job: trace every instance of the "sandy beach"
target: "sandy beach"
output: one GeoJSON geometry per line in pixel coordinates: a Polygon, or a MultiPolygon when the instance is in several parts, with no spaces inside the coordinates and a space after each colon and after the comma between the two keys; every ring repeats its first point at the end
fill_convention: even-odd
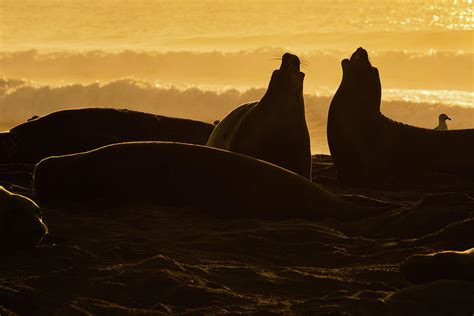
{"type": "MultiPolygon", "coordinates": [[[[431,181],[402,190],[379,190],[343,187],[335,180],[335,170],[328,155],[313,156],[313,180],[332,192],[339,194],[360,194],[400,204],[400,208],[372,217],[343,223],[331,218],[315,221],[296,219],[273,221],[250,219],[218,219],[200,214],[192,209],[163,208],[152,205],[129,205],[98,207],[91,200],[90,207],[68,205],[57,208],[43,208],[44,218],[51,232],[38,247],[4,255],[1,261],[0,312],[4,315],[148,315],[174,314],[197,315],[207,314],[290,315],[463,315],[474,309],[474,283],[470,280],[442,280],[414,286],[400,272],[400,263],[413,254],[426,254],[444,250],[466,250],[474,245],[474,201],[469,194],[474,193],[474,184],[445,178],[443,186],[431,181]]],[[[11,176],[9,183],[3,183],[8,189],[34,197],[29,187],[21,189],[27,182],[24,177],[11,176]]]]}

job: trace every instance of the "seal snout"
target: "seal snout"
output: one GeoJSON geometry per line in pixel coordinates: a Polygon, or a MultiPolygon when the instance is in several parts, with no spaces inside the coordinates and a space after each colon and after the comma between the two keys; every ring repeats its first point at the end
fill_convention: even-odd
{"type": "Polygon", "coordinates": [[[352,55],[350,59],[351,61],[363,63],[371,65],[369,60],[367,51],[361,47],[359,47],[352,55]]]}
{"type": "Polygon", "coordinates": [[[300,70],[300,62],[299,58],[295,55],[289,53],[285,53],[282,57],[282,61],[281,65],[280,70],[286,70],[290,71],[299,72],[300,70]]]}

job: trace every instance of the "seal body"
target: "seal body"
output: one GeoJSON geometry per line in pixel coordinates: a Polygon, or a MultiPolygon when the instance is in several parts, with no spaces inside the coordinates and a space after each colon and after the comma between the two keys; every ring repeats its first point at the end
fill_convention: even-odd
{"type": "Polygon", "coordinates": [[[469,281],[474,281],[474,247],[465,251],[442,251],[431,254],[418,254],[410,257],[403,262],[400,267],[401,272],[407,280],[414,284],[426,283],[444,279],[449,279],[469,281]]]}
{"type": "Polygon", "coordinates": [[[358,208],[325,190],[321,187],[296,174],[272,164],[247,156],[227,151],[204,146],[179,143],[159,142],[134,142],[110,145],[92,151],[70,155],[46,158],[37,164],[34,174],[34,189],[41,203],[51,204],[65,202],[81,203],[103,199],[122,204],[126,201],[183,207],[190,207],[219,216],[229,217],[289,218],[293,217],[316,218],[327,216],[344,219],[363,217],[381,210],[369,208],[358,208]]]}
{"type": "Polygon", "coordinates": [[[0,163],[36,163],[47,156],[69,154],[89,150],[113,143],[132,141],[163,140],[205,144],[214,127],[212,124],[191,120],[169,117],[122,109],[100,108],[85,108],[59,111],[27,122],[15,127],[8,133],[0,133],[0,163]]]}
{"type": "Polygon", "coordinates": [[[283,55],[281,67],[273,72],[267,91],[260,101],[245,104],[237,108],[221,121],[214,130],[207,143],[208,146],[224,149],[243,154],[267,161],[294,172],[306,178],[311,179],[311,163],[310,138],[305,117],[303,94],[303,87],[304,73],[300,72],[300,62],[297,56],[287,53],[283,55]]]}
{"type": "Polygon", "coordinates": [[[330,151],[337,170],[339,179],[345,183],[357,185],[381,185],[388,184],[429,172],[439,172],[452,174],[474,180],[474,129],[442,131],[415,127],[394,121],[386,117],[380,112],[381,94],[381,85],[378,70],[369,63],[367,52],[360,47],[350,58],[342,61],[343,77],[340,85],[330,104],[328,119],[327,134],[330,151]]]}
{"type": "Polygon", "coordinates": [[[10,192],[0,185],[0,244],[7,249],[14,249],[33,246],[40,242],[48,232],[47,226],[43,223],[40,209],[37,204],[30,199],[24,196],[10,192]]]}

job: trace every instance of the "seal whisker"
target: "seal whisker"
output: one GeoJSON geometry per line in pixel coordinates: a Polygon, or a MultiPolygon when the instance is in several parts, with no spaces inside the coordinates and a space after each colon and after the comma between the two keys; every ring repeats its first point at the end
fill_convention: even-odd
{"type": "Polygon", "coordinates": [[[301,58],[300,59],[300,65],[303,69],[304,68],[311,66],[311,63],[305,59],[301,58]]]}

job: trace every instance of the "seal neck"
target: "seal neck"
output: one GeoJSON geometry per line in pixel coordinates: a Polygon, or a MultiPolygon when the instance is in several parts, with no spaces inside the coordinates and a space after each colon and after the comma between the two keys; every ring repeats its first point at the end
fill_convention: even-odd
{"type": "Polygon", "coordinates": [[[331,102],[331,106],[337,106],[337,104],[344,105],[344,110],[351,115],[355,115],[362,118],[373,118],[381,116],[381,84],[379,80],[368,86],[358,84],[357,80],[360,80],[344,73],[343,72],[343,77],[339,86],[331,102]]]}
{"type": "Polygon", "coordinates": [[[275,70],[272,75],[266,92],[259,103],[263,106],[270,106],[274,110],[278,109],[295,111],[295,105],[304,112],[304,102],[302,89],[303,85],[303,80],[304,74],[299,74],[301,77],[296,74],[291,73],[287,71],[275,70]]]}

